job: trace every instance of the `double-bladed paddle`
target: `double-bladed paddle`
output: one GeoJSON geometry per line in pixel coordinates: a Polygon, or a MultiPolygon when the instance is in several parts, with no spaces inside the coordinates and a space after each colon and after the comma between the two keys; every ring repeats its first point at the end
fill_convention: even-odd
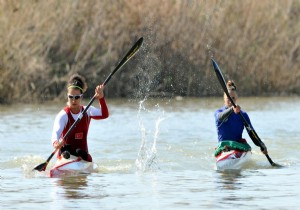
{"type": "MultiPolygon", "coordinates": [[[[125,64],[134,56],[141,46],[143,42],[143,37],[141,37],[133,46],[128,52],[125,56],[117,66],[110,74],[106,79],[103,84],[104,85],[106,85],[114,74],[125,64]]],[[[95,99],[95,95],[90,101],[83,111],[81,113],[73,124],[69,129],[62,139],[66,139],[78,123],[91,105],[95,99]]],[[[51,154],[45,162],[36,166],[33,170],[44,171],[45,171],[48,164],[51,159],[57,151],[60,148],[56,148],[51,154]]]]}
{"type": "MultiPolygon", "coordinates": [[[[239,114],[239,115],[243,121],[244,125],[245,126],[248,133],[253,142],[256,146],[260,147],[262,151],[265,149],[264,143],[262,141],[258,136],[254,129],[251,127],[240,111],[239,114]]],[[[237,107],[230,95],[226,86],[226,83],[221,71],[217,63],[212,59],[211,59],[217,77],[224,91],[231,103],[235,108],[237,107]]],[[[282,167],[281,165],[274,163],[267,153],[265,155],[272,166],[281,167],[282,167]]]]}

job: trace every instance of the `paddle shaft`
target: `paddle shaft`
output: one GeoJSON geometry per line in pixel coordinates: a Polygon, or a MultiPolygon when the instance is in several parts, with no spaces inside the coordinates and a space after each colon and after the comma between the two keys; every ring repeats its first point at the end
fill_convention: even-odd
{"type": "MultiPolygon", "coordinates": [[[[251,127],[241,112],[239,112],[239,115],[243,121],[245,127],[250,137],[255,145],[260,147],[262,151],[265,149],[263,145],[265,145],[264,144],[258,136],[254,129],[251,127]]],[[[211,58],[213,66],[218,79],[224,91],[231,103],[235,108],[237,107],[235,103],[230,95],[226,86],[226,83],[221,71],[219,67],[216,62],[212,59],[211,58]]],[[[269,156],[268,154],[265,154],[269,162],[272,166],[276,166],[278,164],[275,164],[269,156]]]]}
{"type": "MultiPolygon", "coordinates": [[[[110,74],[106,79],[103,84],[104,85],[106,85],[110,80],[115,73],[134,56],[141,46],[143,42],[143,37],[141,37],[133,46],[127,53],[125,56],[117,66],[110,74]]],[[[94,101],[95,100],[95,96],[93,96],[93,97],[85,108],[80,114],[76,120],[69,129],[62,139],[66,139],[76,126],[82,118],[85,113],[86,113],[88,109],[94,101]]],[[[45,170],[49,162],[52,158],[59,148],[56,148],[51,154],[46,161],[46,162],[39,165],[34,168],[34,170],[43,171],[45,170]]]]}

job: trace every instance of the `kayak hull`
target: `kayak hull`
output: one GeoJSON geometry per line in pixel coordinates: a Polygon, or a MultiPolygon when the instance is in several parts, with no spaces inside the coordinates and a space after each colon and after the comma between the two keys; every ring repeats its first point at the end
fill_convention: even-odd
{"type": "Polygon", "coordinates": [[[50,177],[57,177],[72,176],[80,174],[88,174],[92,172],[93,170],[93,162],[90,162],[82,160],[80,157],[78,157],[71,155],[69,159],[66,159],[62,157],[62,156],[58,158],[54,166],[51,168],[50,173],[50,177]]]}
{"type": "Polygon", "coordinates": [[[229,150],[231,151],[221,152],[216,158],[216,168],[219,170],[235,169],[238,170],[243,168],[250,162],[251,156],[251,151],[229,150]]]}

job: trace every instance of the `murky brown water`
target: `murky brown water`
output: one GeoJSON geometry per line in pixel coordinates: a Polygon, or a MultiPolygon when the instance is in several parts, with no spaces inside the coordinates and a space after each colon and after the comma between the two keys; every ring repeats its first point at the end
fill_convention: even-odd
{"type": "Polygon", "coordinates": [[[1,209],[158,209],[216,209],[225,208],[238,209],[298,209],[300,195],[298,187],[300,183],[299,168],[299,148],[300,133],[299,128],[300,106],[300,98],[243,98],[238,102],[248,113],[257,133],[268,147],[270,157],[276,162],[286,166],[281,169],[273,169],[265,157],[251,141],[246,133],[244,135],[248,140],[253,149],[253,162],[246,170],[235,172],[219,172],[214,169],[213,152],[217,142],[213,116],[214,110],[222,105],[222,99],[206,98],[199,99],[130,101],[122,100],[107,100],[111,115],[107,120],[92,121],[89,136],[89,148],[98,167],[94,173],[86,176],[47,179],[47,173],[31,172],[34,166],[45,161],[52,151],[50,140],[52,125],[56,113],[62,108],[63,104],[23,105],[1,106],[0,133],[1,148],[0,177],[0,203],[1,209]]]}

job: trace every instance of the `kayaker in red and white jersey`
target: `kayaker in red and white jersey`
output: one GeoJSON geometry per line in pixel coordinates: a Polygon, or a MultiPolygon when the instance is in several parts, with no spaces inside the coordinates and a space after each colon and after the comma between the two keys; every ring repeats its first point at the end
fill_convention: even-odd
{"type": "Polygon", "coordinates": [[[69,79],[67,86],[67,92],[68,102],[66,107],[58,113],[55,119],[52,134],[52,143],[55,148],[59,148],[59,155],[63,155],[66,159],[71,155],[80,156],[84,160],[92,162],[92,158],[88,151],[88,147],[87,138],[90,121],[92,119],[98,120],[107,118],[109,115],[108,109],[104,97],[104,92],[103,94],[104,85],[98,85],[95,89],[95,99],[98,99],[99,104],[99,108],[93,107],[95,106],[90,106],[87,111],[79,122],[66,139],[62,139],[63,137],[76,120],[85,107],[81,103],[83,95],[87,88],[87,85],[83,76],[76,74],[69,79]]]}
{"type": "MultiPolygon", "coordinates": [[[[248,115],[245,111],[242,111],[240,106],[237,104],[235,108],[225,93],[224,94],[224,106],[214,112],[216,126],[218,135],[218,141],[219,143],[223,141],[232,141],[234,142],[247,144],[246,140],[242,138],[242,134],[244,129],[244,123],[239,114],[240,113],[243,115],[249,125],[253,128],[250,119],[248,115]]],[[[226,85],[229,93],[231,97],[234,101],[237,101],[238,96],[236,92],[236,87],[233,81],[229,80],[226,85]]],[[[265,148],[262,152],[267,155],[267,149],[264,145],[265,148]]]]}

